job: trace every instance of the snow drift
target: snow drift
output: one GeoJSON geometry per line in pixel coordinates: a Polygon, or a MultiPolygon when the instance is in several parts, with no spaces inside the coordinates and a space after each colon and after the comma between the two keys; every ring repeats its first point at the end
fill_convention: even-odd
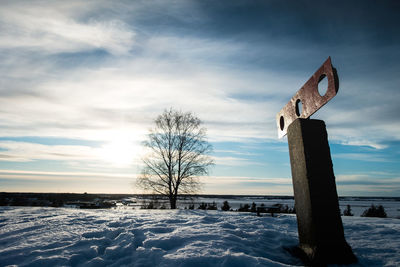
{"type": "MultiPolygon", "coordinates": [[[[297,245],[297,229],[295,216],[289,215],[257,217],[252,214],[231,212],[190,210],[133,210],[129,209],[97,210],[83,210],[63,208],[0,207],[0,265],[37,266],[209,266],[276,266],[301,265],[300,261],[289,254],[284,248],[297,245]]],[[[346,239],[352,247],[362,266],[400,266],[400,220],[352,217],[343,217],[346,239]]]]}

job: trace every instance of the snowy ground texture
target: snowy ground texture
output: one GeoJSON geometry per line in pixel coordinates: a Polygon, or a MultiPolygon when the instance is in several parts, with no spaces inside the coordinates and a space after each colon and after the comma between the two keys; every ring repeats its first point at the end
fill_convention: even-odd
{"type": "MultiPolygon", "coordinates": [[[[297,235],[296,216],[289,215],[257,217],[251,214],[232,212],[189,210],[85,210],[62,208],[0,207],[0,266],[16,265],[21,266],[184,266],[282,266],[301,265],[300,261],[288,254],[283,247],[297,245],[297,235]]],[[[359,260],[359,264],[353,266],[400,266],[400,219],[384,219],[353,217],[343,217],[346,238],[359,260]]]]}

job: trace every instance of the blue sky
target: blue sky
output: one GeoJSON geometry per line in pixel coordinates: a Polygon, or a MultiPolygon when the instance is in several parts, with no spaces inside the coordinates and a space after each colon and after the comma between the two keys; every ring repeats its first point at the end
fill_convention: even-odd
{"type": "Polygon", "coordinates": [[[400,17],[400,4],[396,1],[246,1],[178,1],[2,1],[0,12],[0,191],[141,193],[133,184],[142,166],[140,160],[145,152],[141,145],[155,117],[168,108],[194,112],[207,126],[209,140],[213,145],[216,164],[209,177],[203,177],[205,194],[258,194],[293,195],[286,137],[278,140],[274,116],[330,55],[338,71],[340,83],[338,95],[312,117],[326,121],[339,195],[376,196],[400,196],[400,89],[400,17]]]}

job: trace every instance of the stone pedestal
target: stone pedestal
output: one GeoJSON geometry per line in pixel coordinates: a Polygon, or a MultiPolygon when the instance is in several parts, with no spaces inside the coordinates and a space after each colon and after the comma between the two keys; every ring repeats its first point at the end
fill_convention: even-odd
{"type": "Polygon", "coordinates": [[[350,247],[345,240],[339,206],[335,180],[325,124],[322,120],[296,119],[289,127],[287,132],[293,183],[299,238],[299,247],[298,251],[305,262],[312,265],[339,264],[355,263],[357,260],[350,247]]]}

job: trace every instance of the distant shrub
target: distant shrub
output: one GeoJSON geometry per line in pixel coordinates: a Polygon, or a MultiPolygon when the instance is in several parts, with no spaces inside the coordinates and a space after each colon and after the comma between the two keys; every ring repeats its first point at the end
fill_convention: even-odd
{"type": "Polygon", "coordinates": [[[293,208],[289,210],[289,213],[296,214],[296,210],[295,205],[293,208]]]}
{"type": "Polygon", "coordinates": [[[285,205],[278,203],[271,206],[271,207],[267,209],[267,212],[272,214],[275,213],[292,213],[292,211],[293,210],[289,209],[288,205],[285,205]]]}
{"type": "Polygon", "coordinates": [[[261,213],[266,213],[266,208],[262,203],[260,207],[257,207],[256,212],[257,212],[257,216],[261,216],[261,213]]]}
{"type": "Polygon", "coordinates": [[[238,210],[240,212],[247,212],[251,209],[250,208],[249,204],[243,204],[245,205],[240,204],[240,206],[238,210]]]}
{"type": "MultiPolygon", "coordinates": [[[[284,213],[288,214],[291,213],[295,213],[295,208],[291,209],[288,205],[285,204],[285,205],[278,203],[275,204],[269,207],[267,207],[263,204],[265,203],[261,203],[260,207],[256,207],[256,211],[258,216],[260,216],[262,212],[263,213],[270,213],[273,217],[275,213],[284,213]]],[[[252,204],[252,208],[251,211],[253,209],[253,205],[252,204]]]]}
{"type": "Polygon", "coordinates": [[[148,203],[144,202],[141,206],[141,209],[155,209],[155,205],[153,201],[151,201],[148,203]]]}
{"type": "Polygon", "coordinates": [[[54,199],[56,200],[52,200],[51,206],[54,207],[62,207],[64,204],[62,200],[60,199],[54,199]]]}
{"type": "Polygon", "coordinates": [[[188,209],[193,210],[194,208],[194,204],[190,204],[188,208],[188,209]]]}
{"type": "Polygon", "coordinates": [[[213,203],[210,204],[209,202],[207,205],[207,209],[210,210],[217,210],[217,205],[214,201],[213,203]]]}
{"type": "Polygon", "coordinates": [[[223,211],[229,211],[230,210],[230,206],[228,201],[224,201],[222,206],[221,209],[223,211]]]}
{"type": "Polygon", "coordinates": [[[207,209],[207,204],[203,202],[199,205],[198,209],[205,210],[207,209]]]}
{"type": "Polygon", "coordinates": [[[165,209],[166,207],[164,203],[162,203],[161,206],[157,199],[153,199],[148,202],[144,201],[141,206],[140,208],[143,209],[156,209],[160,208],[161,209],[165,209]]]}
{"type": "Polygon", "coordinates": [[[251,212],[256,212],[257,210],[257,208],[255,202],[253,202],[250,209],[251,212]]]}
{"type": "Polygon", "coordinates": [[[282,213],[290,213],[290,207],[289,209],[288,205],[284,205],[282,209],[282,213]]]}
{"type": "Polygon", "coordinates": [[[386,218],[387,216],[386,212],[385,211],[383,206],[382,205],[376,206],[372,204],[370,208],[366,209],[361,216],[362,217],[375,217],[386,218]]]}
{"type": "Polygon", "coordinates": [[[346,216],[352,216],[354,215],[351,210],[351,206],[349,205],[347,205],[345,210],[343,211],[343,215],[346,216]]]}

